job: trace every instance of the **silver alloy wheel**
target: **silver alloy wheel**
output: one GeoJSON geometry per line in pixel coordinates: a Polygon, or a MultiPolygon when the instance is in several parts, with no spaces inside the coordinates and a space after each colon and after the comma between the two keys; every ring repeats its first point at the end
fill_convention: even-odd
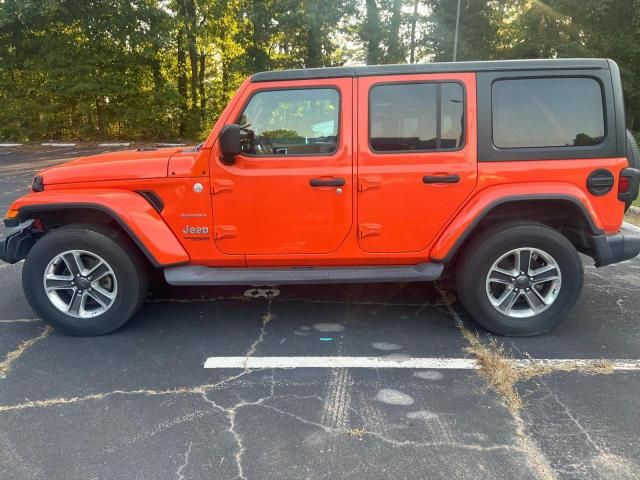
{"type": "Polygon", "coordinates": [[[43,283],[46,294],[50,301],[58,310],[67,315],[78,318],[92,318],[103,314],[111,308],[117,296],[117,282],[115,274],[110,265],[102,258],[94,253],[82,250],[69,250],[59,254],[50,261],[44,272],[43,283]]]}
{"type": "Polygon", "coordinates": [[[486,292],[489,300],[493,307],[504,315],[514,318],[525,318],[540,314],[552,305],[558,297],[562,282],[560,269],[555,259],[548,253],[536,248],[519,248],[510,251],[501,256],[490,268],[486,278],[486,292]]]}

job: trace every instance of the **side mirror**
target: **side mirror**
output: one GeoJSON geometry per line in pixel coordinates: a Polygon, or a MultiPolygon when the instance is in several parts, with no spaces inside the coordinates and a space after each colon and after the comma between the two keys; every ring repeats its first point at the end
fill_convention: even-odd
{"type": "Polygon", "coordinates": [[[221,145],[222,157],[222,162],[227,165],[231,165],[235,163],[235,156],[239,155],[242,151],[241,142],[241,126],[234,124],[228,124],[223,127],[219,135],[219,140],[221,145]]]}

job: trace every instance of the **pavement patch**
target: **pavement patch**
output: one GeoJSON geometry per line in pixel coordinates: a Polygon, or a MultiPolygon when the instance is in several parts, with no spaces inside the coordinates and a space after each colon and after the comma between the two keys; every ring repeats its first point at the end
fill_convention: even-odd
{"type": "Polygon", "coordinates": [[[388,351],[397,350],[402,349],[402,346],[397,344],[386,342],[373,342],[372,344],[373,348],[375,348],[379,350],[388,351]]]}
{"type": "Polygon", "coordinates": [[[441,372],[434,370],[427,370],[425,371],[418,371],[414,372],[414,376],[418,378],[427,380],[436,381],[441,380],[444,376],[441,372]]]}
{"type": "Polygon", "coordinates": [[[378,391],[375,397],[375,400],[390,405],[395,405],[408,406],[414,404],[414,399],[410,396],[403,392],[397,390],[385,388],[378,391]]]}
{"type": "Polygon", "coordinates": [[[344,325],[337,323],[318,323],[312,327],[319,332],[326,333],[339,333],[344,331],[344,325]]]}

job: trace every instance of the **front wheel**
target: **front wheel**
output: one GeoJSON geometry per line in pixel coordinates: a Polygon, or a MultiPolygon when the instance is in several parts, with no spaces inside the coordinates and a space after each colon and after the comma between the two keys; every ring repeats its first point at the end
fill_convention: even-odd
{"type": "Polygon", "coordinates": [[[80,225],[63,227],[48,233],[33,246],[25,261],[22,277],[25,294],[33,310],[47,323],[66,334],[80,336],[102,335],[113,331],[123,325],[140,307],[146,294],[147,282],[145,265],[139,253],[132,244],[117,231],[102,226],[80,225]]]}
{"type": "Polygon", "coordinates": [[[464,307],[477,322],[488,330],[501,335],[518,336],[536,335],[551,330],[565,319],[579,297],[583,282],[583,269],[581,259],[572,244],[559,232],[543,224],[529,223],[504,225],[485,232],[471,242],[467,247],[457,271],[457,285],[458,295],[464,307]]]}

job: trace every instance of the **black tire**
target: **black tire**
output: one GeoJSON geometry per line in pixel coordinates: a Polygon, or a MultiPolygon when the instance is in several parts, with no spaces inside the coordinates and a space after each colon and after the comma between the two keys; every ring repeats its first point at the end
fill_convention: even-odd
{"type": "Polygon", "coordinates": [[[629,166],[633,168],[640,169],[640,150],[634,137],[631,131],[627,130],[626,132],[627,144],[627,157],[629,162],[629,166]]]}
{"type": "Polygon", "coordinates": [[[57,330],[69,335],[78,336],[93,336],[107,334],[121,327],[134,315],[143,303],[147,290],[147,266],[140,253],[130,240],[118,231],[101,225],[70,225],[51,231],[38,240],[29,253],[25,261],[22,274],[23,288],[29,304],[39,317],[57,330]],[[54,306],[45,290],[43,280],[47,266],[57,255],[70,250],[83,250],[97,255],[106,261],[112,269],[118,286],[113,302],[105,312],[91,318],[79,318],[66,314],[54,306]]]}
{"type": "Polygon", "coordinates": [[[499,335],[512,336],[531,336],[550,331],[565,319],[579,298],[583,283],[583,267],[580,257],[572,244],[556,230],[543,224],[530,222],[505,224],[486,231],[471,241],[466,247],[456,272],[456,280],[458,296],[463,306],[474,320],[488,330],[499,335]],[[514,318],[501,312],[490,302],[486,284],[487,275],[496,261],[509,252],[519,248],[535,248],[547,253],[556,261],[561,275],[561,284],[554,302],[539,313],[526,318],[514,318]]]}

